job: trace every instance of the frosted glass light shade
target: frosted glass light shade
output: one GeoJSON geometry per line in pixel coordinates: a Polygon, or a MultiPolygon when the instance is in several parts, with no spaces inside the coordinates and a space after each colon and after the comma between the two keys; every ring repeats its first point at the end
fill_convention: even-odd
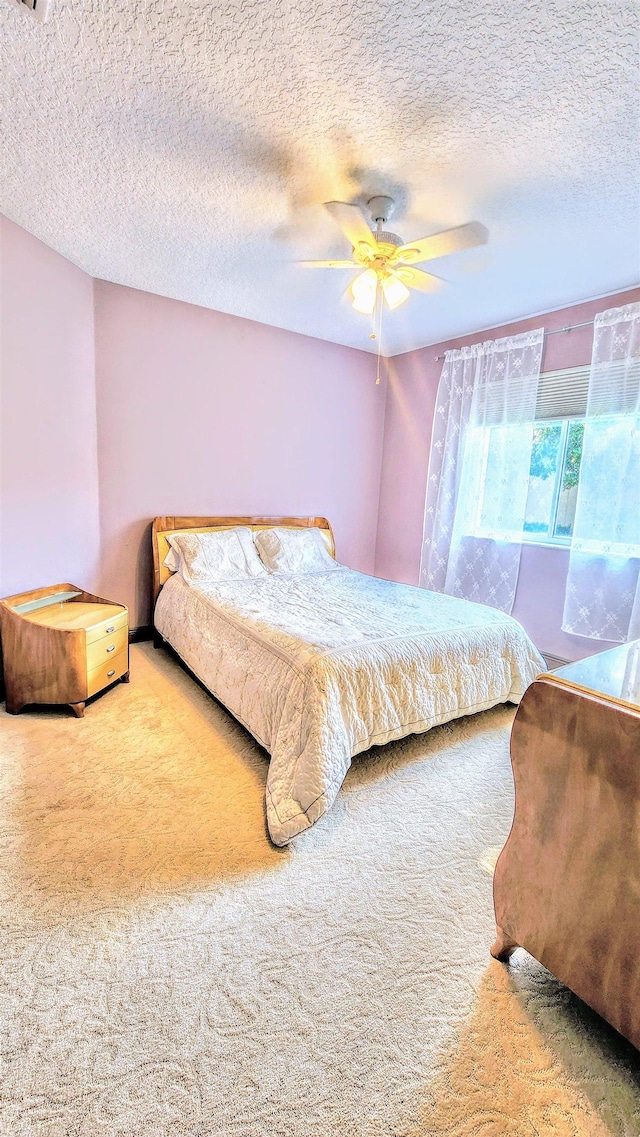
{"type": "Polygon", "coordinates": [[[382,278],[382,288],[384,297],[390,309],[395,309],[405,302],[410,297],[410,291],[397,276],[391,274],[382,278]]]}
{"type": "Polygon", "coordinates": [[[351,291],[353,299],[353,307],[359,312],[370,315],[374,312],[376,300],[378,281],[377,273],[372,269],[367,269],[354,279],[351,285],[351,291]]]}

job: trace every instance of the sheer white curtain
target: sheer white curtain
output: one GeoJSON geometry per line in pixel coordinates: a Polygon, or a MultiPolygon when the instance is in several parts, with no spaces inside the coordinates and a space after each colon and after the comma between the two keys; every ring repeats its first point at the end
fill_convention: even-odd
{"type": "Polygon", "coordinates": [[[562,627],[565,632],[622,643],[640,636],[640,302],[599,314],[594,321],[594,340],[577,500],[562,627]]]}
{"type": "Polygon", "coordinates": [[[438,390],[428,480],[420,580],[424,587],[476,601],[510,612],[513,606],[519,569],[522,535],[527,500],[535,408],[545,330],[540,330],[447,352],[438,390]]]}

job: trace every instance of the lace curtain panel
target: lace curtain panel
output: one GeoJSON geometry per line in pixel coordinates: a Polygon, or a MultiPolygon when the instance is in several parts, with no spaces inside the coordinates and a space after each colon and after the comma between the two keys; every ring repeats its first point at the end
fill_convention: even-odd
{"type": "Polygon", "coordinates": [[[447,352],[438,389],[429,470],[420,578],[423,587],[490,605],[508,613],[512,610],[519,571],[522,536],[528,490],[533,429],[544,336],[544,329],[447,352]]]}
{"type": "Polygon", "coordinates": [[[599,314],[594,321],[594,341],[578,492],[562,627],[564,632],[622,643],[640,637],[640,302],[599,314]]]}

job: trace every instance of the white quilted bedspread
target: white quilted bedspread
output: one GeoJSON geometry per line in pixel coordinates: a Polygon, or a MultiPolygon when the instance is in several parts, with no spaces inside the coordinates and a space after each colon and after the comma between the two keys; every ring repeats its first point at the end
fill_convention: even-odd
{"type": "Polygon", "coordinates": [[[331,807],[354,755],[362,751],[506,701],[518,702],[535,675],[546,668],[543,660],[518,622],[490,607],[367,576],[345,568],[310,574],[278,575],[193,587],[176,574],[165,584],[156,607],[155,626],[206,686],[271,754],[267,785],[267,818],[272,841],[281,846],[314,823],[331,807]]]}

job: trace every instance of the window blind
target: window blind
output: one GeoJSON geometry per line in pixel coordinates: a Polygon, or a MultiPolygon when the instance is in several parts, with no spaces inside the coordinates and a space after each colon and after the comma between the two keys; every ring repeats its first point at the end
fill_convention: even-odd
{"type": "Polygon", "coordinates": [[[590,364],[585,366],[540,373],[536,406],[536,420],[546,420],[579,417],[586,415],[587,400],[590,372],[590,364]]]}
{"type": "MultiPolygon", "coordinates": [[[[591,364],[584,366],[542,373],[539,378],[536,408],[536,420],[545,420],[584,417],[586,413],[591,364]]],[[[629,413],[635,409],[637,392],[640,381],[640,359],[629,364],[624,362],[599,365],[603,371],[603,389],[597,401],[600,405],[591,409],[600,409],[602,413],[629,413]]],[[[594,394],[598,391],[599,384],[595,385],[594,394]]]]}
{"type": "MultiPolygon", "coordinates": [[[[583,366],[542,373],[539,378],[535,414],[536,421],[543,421],[574,418],[584,418],[586,414],[591,370],[591,363],[583,366]]],[[[591,413],[613,414],[634,413],[638,405],[640,385],[640,360],[629,363],[624,361],[596,365],[593,383],[591,413]]],[[[512,380],[508,392],[503,381],[494,381],[479,387],[475,395],[479,404],[479,419],[487,425],[526,421],[521,404],[524,399],[524,386],[512,380]]]]}

